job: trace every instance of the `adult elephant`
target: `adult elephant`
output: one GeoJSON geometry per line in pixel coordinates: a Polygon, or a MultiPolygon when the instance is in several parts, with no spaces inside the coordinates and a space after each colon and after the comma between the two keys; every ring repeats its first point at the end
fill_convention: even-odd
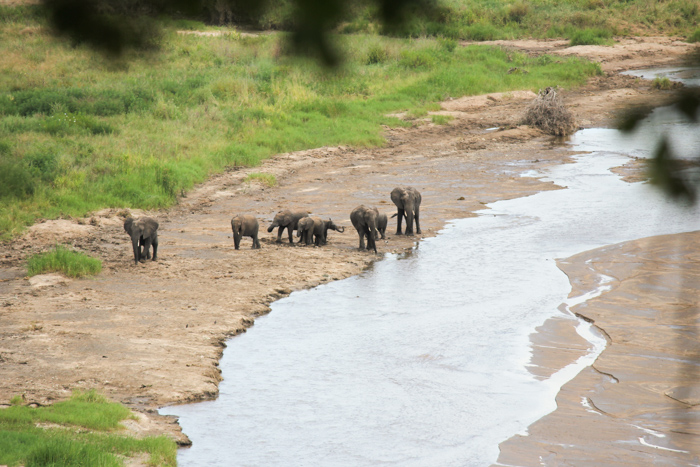
{"type": "Polygon", "coordinates": [[[135,264],[138,264],[141,259],[151,259],[150,248],[153,245],[153,254],[152,259],[154,262],[157,258],[157,253],[158,243],[157,232],[159,225],[155,219],[148,217],[141,217],[136,219],[132,217],[127,217],[124,223],[124,230],[130,235],[132,243],[135,264]]]}
{"type": "Polygon", "coordinates": [[[251,237],[253,241],[252,246],[253,249],[257,249],[261,248],[258,237],[259,225],[258,220],[252,215],[237,215],[232,218],[231,223],[233,234],[234,245],[236,250],[239,249],[241,240],[243,236],[251,237]]]}
{"type": "Polygon", "coordinates": [[[366,250],[374,250],[375,254],[377,252],[375,239],[377,235],[377,227],[376,229],[377,218],[379,214],[377,208],[369,208],[363,205],[361,205],[352,210],[350,217],[352,223],[359,235],[359,249],[365,249],[365,236],[367,240],[366,250]]]}
{"type": "Polygon", "coordinates": [[[397,228],[396,235],[402,235],[402,221],[405,216],[406,220],[406,226],[405,235],[413,235],[413,224],[414,218],[416,225],[416,233],[421,234],[419,219],[420,206],[422,199],[421,195],[414,187],[398,187],[393,189],[390,196],[392,201],[397,207],[397,228]]]}
{"type": "Polygon", "coordinates": [[[284,229],[288,229],[289,244],[293,244],[293,231],[297,229],[299,220],[309,215],[305,212],[293,212],[289,210],[284,210],[277,213],[274,218],[272,224],[268,227],[267,231],[272,232],[275,227],[278,227],[277,243],[281,243],[281,239],[284,229]]]}

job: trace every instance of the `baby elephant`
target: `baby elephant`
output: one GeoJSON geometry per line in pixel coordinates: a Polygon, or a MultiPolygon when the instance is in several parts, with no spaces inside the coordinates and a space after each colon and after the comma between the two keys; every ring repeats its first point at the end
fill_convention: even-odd
{"type": "Polygon", "coordinates": [[[257,249],[261,248],[258,236],[259,224],[257,219],[252,215],[237,215],[232,218],[231,223],[235,248],[237,251],[240,246],[241,238],[244,236],[253,238],[252,249],[257,249]]]}
{"type": "Polygon", "coordinates": [[[137,264],[143,259],[151,259],[150,248],[153,245],[153,261],[157,260],[157,251],[158,245],[157,230],[159,226],[158,222],[154,219],[149,217],[142,217],[135,219],[132,217],[127,217],[124,223],[124,230],[130,235],[132,243],[135,264],[137,264]]]}
{"type": "Polygon", "coordinates": [[[377,254],[376,244],[375,240],[377,236],[377,218],[379,214],[377,208],[369,208],[363,205],[361,205],[352,210],[350,216],[351,222],[357,231],[359,236],[359,248],[364,251],[365,247],[365,237],[367,240],[366,250],[373,250],[377,254]]]}
{"type": "MultiPolygon", "coordinates": [[[[387,214],[381,213],[377,215],[376,225],[378,234],[381,235],[381,239],[385,239],[385,233],[387,228],[388,222],[387,214]]],[[[378,235],[375,235],[375,239],[378,239],[378,235]]]]}
{"type": "Polygon", "coordinates": [[[315,221],[317,218],[321,222],[320,218],[304,217],[298,221],[297,228],[297,235],[300,239],[299,242],[307,245],[311,245],[314,231],[315,221]]]}
{"type": "Polygon", "coordinates": [[[331,219],[325,221],[317,217],[307,217],[299,220],[297,234],[300,239],[300,243],[311,244],[313,239],[316,246],[321,246],[327,244],[327,234],[328,230],[334,230],[341,233],[344,232],[344,227],[338,227],[331,219]]]}

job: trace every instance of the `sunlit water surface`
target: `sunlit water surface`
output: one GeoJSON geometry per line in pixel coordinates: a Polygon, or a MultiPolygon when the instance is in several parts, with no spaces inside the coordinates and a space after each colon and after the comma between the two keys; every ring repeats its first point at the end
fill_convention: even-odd
{"type": "MultiPolygon", "coordinates": [[[[555,408],[555,393],[600,351],[602,342],[582,323],[580,332],[592,341],[592,354],[544,381],[537,381],[526,369],[531,350],[528,335],[556,312],[561,303],[574,304],[590,297],[566,300],[571,287],[567,278],[556,266],[555,260],[594,248],[638,238],[700,229],[698,211],[671,202],[647,184],[623,182],[608,170],[630,160],[624,153],[647,158],[652,140],[648,135],[625,138],[613,130],[585,130],[574,135],[573,147],[594,152],[540,175],[568,189],[543,192],[526,198],[493,203],[476,218],[453,221],[436,237],[423,240],[412,254],[402,257],[390,254],[362,275],[293,294],[273,304],[271,314],[260,318],[248,332],[230,340],[220,364],[224,376],[217,401],[163,408],[160,413],[177,415],[193,446],[178,453],[180,466],[453,466],[488,465],[497,459],[499,444],[555,408]]],[[[684,135],[681,146],[685,152],[700,148],[697,135],[684,135]]],[[[602,292],[607,278],[600,278],[602,292]]]]}

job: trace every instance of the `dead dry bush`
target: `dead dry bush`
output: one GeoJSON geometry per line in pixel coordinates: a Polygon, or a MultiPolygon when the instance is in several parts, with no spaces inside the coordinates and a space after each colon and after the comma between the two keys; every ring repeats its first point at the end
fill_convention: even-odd
{"type": "Polygon", "coordinates": [[[527,109],[522,123],[527,125],[534,126],[549,134],[557,136],[565,136],[574,132],[576,128],[576,124],[573,116],[569,110],[565,107],[561,99],[553,87],[548,87],[539,92],[538,96],[534,99],[527,109]]]}

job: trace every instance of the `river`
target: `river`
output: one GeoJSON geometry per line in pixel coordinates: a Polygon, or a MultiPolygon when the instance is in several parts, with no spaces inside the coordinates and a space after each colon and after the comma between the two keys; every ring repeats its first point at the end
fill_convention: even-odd
{"type": "MultiPolygon", "coordinates": [[[[542,192],[529,197],[492,203],[475,218],[451,221],[436,237],[422,240],[410,254],[389,255],[359,276],[294,293],[272,305],[272,310],[244,334],[231,339],[220,364],[224,376],[218,400],[161,409],[161,413],[179,415],[181,426],[194,445],[178,452],[178,463],[184,466],[442,466],[489,465],[497,460],[499,443],[519,432],[555,408],[554,398],[559,388],[599,354],[606,342],[582,321],[578,330],[592,343],[589,355],[541,382],[526,370],[531,354],[529,334],[565,304],[571,305],[591,297],[567,298],[571,288],[567,277],[557,268],[555,260],[606,245],[645,237],[700,229],[699,209],[673,203],[647,183],[625,183],[609,169],[629,162],[630,156],[649,157],[655,140],[650,131],[630,138],[610,129],[579,130],[570,143],[573,149],[591,152],[574,157],[576,162],[525,175],[551,180],[567,189],[542,192]]],[[[656,127],[681,133],[679,152],[700,152],[700,137],[688,133],[675,117],[660,111],[656,127]]],[[[607,278],[601,277],[601,294],[607,278]]]]}

